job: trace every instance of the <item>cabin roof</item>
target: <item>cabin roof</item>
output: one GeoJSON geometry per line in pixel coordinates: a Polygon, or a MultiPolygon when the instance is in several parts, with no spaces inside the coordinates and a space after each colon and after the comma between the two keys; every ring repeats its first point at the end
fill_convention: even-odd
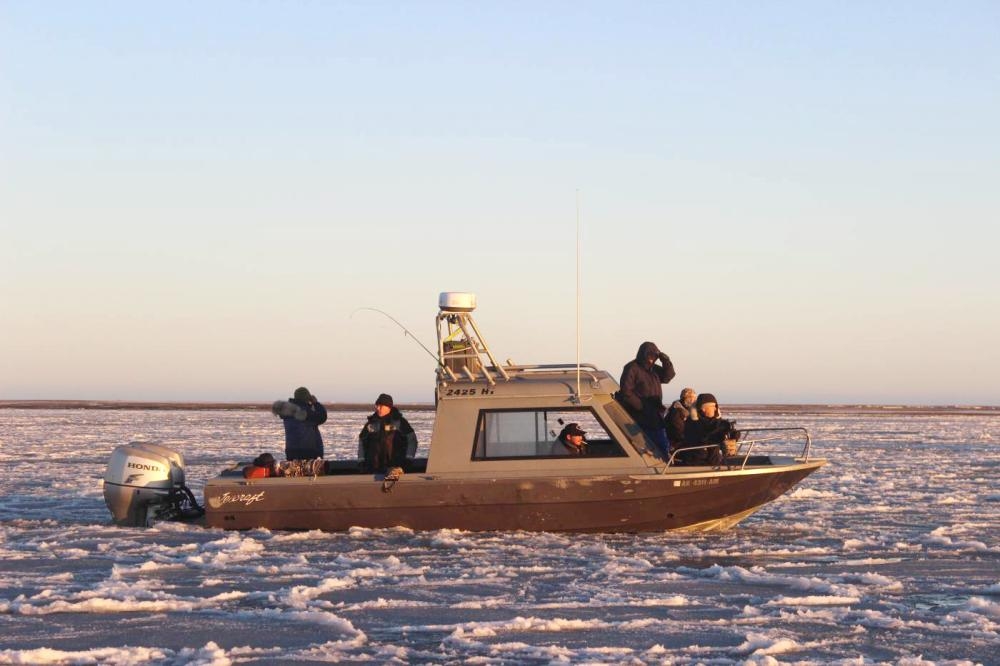
{"type": "MultiPolygon", "coordinates": [[[[493,380],[492,384],[481,373],[474,378],[459,377],[457,381],[447,380],[438,383],[438,399],[477,398],[487,401],[491,399],[524,397],[536,399],[547,396],[553,397],[553,406],[564,404],[567,397],[576,395],[579,378],[579,393],[583,396],[602,394],[610,395],[618,390],[618,384],[608,373],[590,366],[581,366],[579,377],[575,366],[515,366],[505,369],[509,379],[505,379],[493,368],[486,368],[493,380]]],[[[537,403],[533,401],[529,406],[536,407],[537,403]]]]}

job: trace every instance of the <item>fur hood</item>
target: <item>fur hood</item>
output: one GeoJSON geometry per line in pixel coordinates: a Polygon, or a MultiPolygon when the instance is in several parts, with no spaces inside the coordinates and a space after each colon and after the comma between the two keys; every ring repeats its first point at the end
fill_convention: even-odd
{"type": "Polygon", "coordinates": [[[694,420],[698,420],[699,417],[697,409],[693,406],[689,407],[685,406],[679,398],[671,404],[671,408],[677,410],[684,415],[684,418],[694,420]]]}
{"type": "Polygon", "coordinates": [[[305,421],[307,414],[306,410],[301,406],[292,401],[282,400],[273,402],[271,410],[274,415],[284,418],[293,418],[298,421],[305,421]]]}

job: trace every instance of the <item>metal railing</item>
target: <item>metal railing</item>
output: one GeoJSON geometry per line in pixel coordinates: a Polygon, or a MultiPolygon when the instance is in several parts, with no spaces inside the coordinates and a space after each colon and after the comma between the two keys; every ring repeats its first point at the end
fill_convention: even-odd
{"type": "Polygon", "coordinates": [[[597,374],[601,372],[595,365],[588,363],[582,363],[578,366],[575,364],[542,364],[516,365],[510,364],[503,366],[505,370],[514,373],[536,374],[553,373],[564,373],[568,371],[574,371],[579,367],[580,371],[589,378],[593,386],[597,386],[600,383],[597,374]]]}
{"type": "MultiPolygon", "coordinates": [[[[481,366],[476,373],[463,366],[464,376],[457,375],[445,366],[438,367],[439,382],[454,382],[468,381],[474,383],[482,380],[478,373],[482,373],[486,379],[492,386],[495,382],[490,381],[490,372],[496,372],[502,367],[508,378],[521,374],[539,377],[549,374],[565,374],[570,371],[575,371],[578,367],[574,364],[524,365],[516,365],[508,364],[503,366],[481,366]],[[442,368],[447,371],[448,377],[445,377],[442,368]]],[[[600,385],[602,371],[592,364],[580,364],[580,374],[588,379],[592,389],[597,389],[600,385]]]]}
{"type": "MultiPolygon", "coordinates": [[[[746,450],[742,455],[742,459],[739,468],[744,470],[755,447],[760,444],[772,441],[782,441],[789,438],[780,435],[748,438],[747,433],[800,431],[805,440],[801,454],[798,456],[804,463],[809,461],[809,456],[811,444],[811,437],[807,429],[803,427],[783,427],[779,428],[767,428],[745,429],[739,430],[740,437],[737,443],[737,449],[734,455],[724,457],[729,458],[739,457],[745,446],[746,450]]],[[[682,448],[672,452],[667,462],[667,467],[674,466],[677,455],[683,452],[712,449],[723,449],[725,444],[710,444],[682,448]]]]}

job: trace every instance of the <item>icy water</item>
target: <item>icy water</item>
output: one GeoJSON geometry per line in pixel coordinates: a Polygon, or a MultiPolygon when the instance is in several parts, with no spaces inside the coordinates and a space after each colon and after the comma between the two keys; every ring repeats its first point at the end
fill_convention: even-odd
{"type": "MultiPolygon", "coordinates": [[[[234,534],[175,523],[140,530],[110,526],[100,479],[112,447],[131,440],[157,441],[180,450],[187,459],[188,483],[200,497],[204,480],[230,461],[283,450],[280,422],[264,412],[0,410],[0,663],[121,664],[205,664],[361,661],[406,663],[857,664],[1000,664],[1000,416],[730,413],[744,427],[807,425],[814,438],[814,454],[829,458],[830,464],[728,533],[709,535],[582,535],[354,529],[346,533],[252,531],[234,534]]],[[[351,456],[364,414],[338,411],[323,428],[329,453],[351,456]]],[[[432,413],[411,412],[410,419],[424,443],[429,439],[432,413]]]]}

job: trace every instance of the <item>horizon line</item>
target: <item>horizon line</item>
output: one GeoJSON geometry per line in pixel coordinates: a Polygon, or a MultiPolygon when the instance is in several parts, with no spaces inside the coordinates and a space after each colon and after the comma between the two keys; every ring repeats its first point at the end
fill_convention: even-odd
{"type": "MultiPolygon", "coordinates": [[[[181,410],[228,410],[269,411],[274,401],[263,402],[257,401],[153,400],[147,401],[125,400],[43,399],[22,399],[6,400],[0,399],[0,409],[30,409],[181,410]]],[[[817,411],[864,410],[875,413],[895,412],[899,413],[946,412],[1000,413],[1000,405],[924,404],[889,403],[841,403],[821,402],[785,403],[764,402],[760,403],[730,403],[725,405],[726,410],[737,410],[776,411],[780,410],[817,411]]],[[[326,402],[322,403],[329,411],[368,411],[372,406],[369,401],[349,402],[326,402]]],[[[396,406],[401,409],[420,411],[434,410],[434,402],[411,402],[399,401],[396,406]]]]}

